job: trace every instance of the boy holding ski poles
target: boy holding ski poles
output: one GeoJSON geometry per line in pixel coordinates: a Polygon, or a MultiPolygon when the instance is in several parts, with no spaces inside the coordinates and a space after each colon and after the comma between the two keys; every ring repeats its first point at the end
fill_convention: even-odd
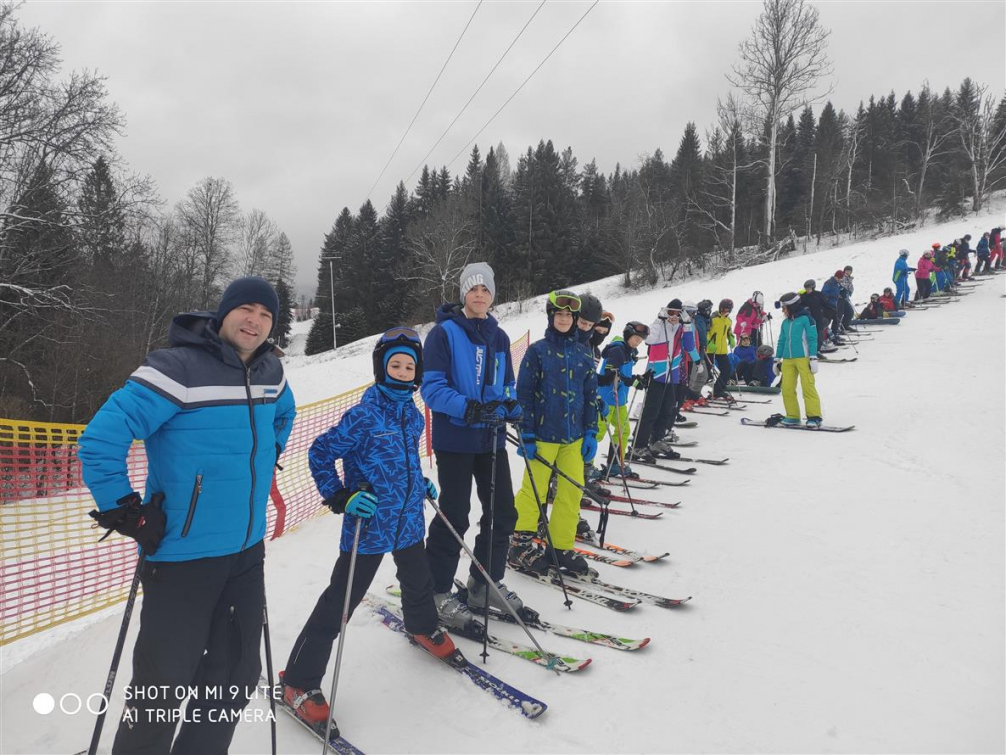
{"type": "Polygon", "coordinates": [[[360,403],[346,411],[339,423],[318,437],[311,446],[309,460],[312,476],[326,506],[344,516],[339,554],[329,582],[294,644],[285,669],[280,675],[285,702],[310,726],[324,732],[332,713],[320,686],[336,639],[340,635],[342,615],[348,588],[348,616],[359,605],[374,578],[385,553],[393,554],[402,591],[402,608],[406,629],[416,643],[438,658],[446,658],[454,652],[453,640],[439,627],[431,573],[424,546],[425,524],[423,508],[426,495],[437,498],[436,486],[422,474],[418,443],[425,424],[411,396],[423,380],[422,346],[418,334],[410,328],[394,328],[382,334],[373,351],[374,385],[366,390],[360,403]],[[343,460],[343,478],[334,468],[337,459],[343,460]]]}

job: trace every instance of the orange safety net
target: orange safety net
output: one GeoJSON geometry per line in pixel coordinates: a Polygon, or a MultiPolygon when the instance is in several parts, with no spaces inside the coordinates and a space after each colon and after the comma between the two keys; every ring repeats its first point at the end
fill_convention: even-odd
{"type": "MultiPolygon", "coordinates": [[[[0,646],[103,609],[126,598],[136,565],[137,549],[132,540],[114,534],[98,543],[103,531],[95,529],[87,512],[96,507],[82,480],[75,446],[85,426],[0,419],[0,634],[0,646]]],[[[348,392],[298,408],[298,414],[272,486],[266,536],[272,540],[313,517],[326,513],[309,472],[307,454],[313,439],[338,422],[345,411],[358,402],[367,385],[348,392]]],[[[126,462],[132,487],[142,491],[148,471],[143,444],[137,441],[131,448],[126,462]]],[[[430,457],[430,416],[417,393],[416,404],[426,417],[426,428],[420,442],[420,453],[430,457]]],[[[530,342],[527,333],[510,346],[515,367],[519,365],[530,342]]]]}

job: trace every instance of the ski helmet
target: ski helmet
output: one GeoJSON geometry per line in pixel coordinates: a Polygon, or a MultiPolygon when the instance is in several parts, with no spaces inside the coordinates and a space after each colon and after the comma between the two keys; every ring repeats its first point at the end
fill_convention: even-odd
{"type": "Polygon", "coordinates": [[[683,302],[683,307],[684,311],[690,314],[694,314],[698,308],[694,301],[688,301],[683,302]]]}
{"type": "Polygon", "coordinates": [[[579,313],[582,305],[580,297],[575,293],[569,290],[553,290],[548,295],[546,306],[546,312],[550,320],[557,310],[567,310],[575,315],[579,313]]]}
{"type": "Polygon", "coordinates": [[[899,252],[899,256],[903,258],[907,258],[910,254],[909,250],[905,249],[901,249],[899,252]]]}
{"type": "Polygon", "coordinates": [[[942,246],[940,242],[934,242],[931,246],[931,248],[935,250],[940,248],[942,246]]]}
{"type": "Polygon", "coordinates": [[[603,311],[600,300],[595,296],[589,293],[586,293],[580,296],[581,305],[579,315],[580,319],[596,324],[602,319],[603,311]]]}
{"type": "Polygon", "coordinates": [[[405,327],[394,327],[382,334],[375,345],[372,356],[375,382],[379,384],[390,384],[394,387],[401,387],[407,385],[386,375],[386,365],[391,356],[396,353],[408,353],[414,358],[416,366],[415,377],[410,386],[415,391],[422,382],[423,372],[422,345],[419,335],[415,330],[405,327]]]}
{"type": "Polygon", "coordinates": [[[755,304],[760,308],[764,308],[764,295],[761,291],[756,291],[752,294],[751,301],[755,304]]]}
{"type": "Polygon", "coordinates": [[[880,295],[876,293],[872,293],[870,297],[871,302],[875,302],[879,300],[880,299],[880,295]]]}
{"type": "Polygon", "coordinates": [[[965,234],[963,238],[964,241],[970,241],[972,237],[971,234],[965,234]]]}
{"type": "Polygon", "coordinates": [[[890,287],[885,287],[884,292],[886,294],[890,293],[893,294],[893,289],[890,287]]]}
{"type": "Polygon", "coordinates": [[[763,359],[767,359],[773,357],[774,353],[774,350],[772,346],[767,344],[763,344],[758,346],[756,350],[756,356],[763,359]]]}
{"type": "Polygon", "coordinates": [[[814,279],[809,279],[804,282],[804,290],[816,290],[816,283],[814,279]]]}
{"type": "Polygon", "coordinates": [[[785,307],[790,308],[798,304],[800,300],[800,296],[795,293],[785,293],[779,300],[780,304],[785,307]]]}
{"type": "Polygon", "coordinates": [[[922,255],[926,258],[930,258],[934,255],[933,254],[932,250],[926,250],[922,255]]]}
{"type": "Polygon", "coordinates": [[[638,321],[629,321],[623,329],[623,339],[627,342],[631,336],[639,336],[644,339],[649,336],[650,330],[646,324],[638,321]]]}
{"type": "Polygon", "coordinates": [[[697,307],[697,311],[703,314],[707,315],[711,312],[713,305],[713,301],[706,299],[699,301],[697,307]]]}
{"type": "Polygon", "coordinates": [[[728,311],[732,311],[734,306],[733,301],[728,298],[723,298],[719,304],[719,311],[727,310],[728,311]]]}

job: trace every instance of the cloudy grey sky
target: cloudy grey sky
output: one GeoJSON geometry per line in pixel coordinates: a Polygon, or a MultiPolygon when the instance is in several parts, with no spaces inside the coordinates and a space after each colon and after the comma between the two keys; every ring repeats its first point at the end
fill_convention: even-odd
{"type": "MultiPolygon", "coordinates": [[[[256,207],[268,213],[291,238],[297,259],[299,292],[312,294],[320,243],[344,205],[355,212],[365,199],[472,13],[478,1],[438,2],[75,2],[34,0],[19,11],[23,23],[40,27],[61,44],[66,69],[91,69],[107,76],[109,93],[127,115],[128,127],[119,149],[134,171],[151,174],[168,204],[175,204],[201,177],[216,176],[231,180],[244,212],[256,207]]],[[[728,92],[726,77],[761,8],[760,1],[605,2],[599,3],[476,142],[483,152],[502,140],[512,159],[541,138],[551,138],[559,149],[570,145],[582,164],[595,157],[602,172],[632,164],[658,147],[671,157],[689,120],[703,133],[714,119],[716,102],[728,92]]],[[[832,101],[838,109],[852,110],[871,94],[916,92],[924,80],[939,92],[969,76],[1000,94],[1006,87],[1003,50],[1006,10],[1004,1],[818,1],[822,23],[832,31],[828,50],[834,68],[832,101]]],[[[533,2],[483,2],[433,93],[370,199],[382,212],[397,182],[408,178],[540,3],[533,2]]],[[[463,171],[468,142],[590,6],[592,0],[548,1],[486,85],[427,161],[463,171]]]]}

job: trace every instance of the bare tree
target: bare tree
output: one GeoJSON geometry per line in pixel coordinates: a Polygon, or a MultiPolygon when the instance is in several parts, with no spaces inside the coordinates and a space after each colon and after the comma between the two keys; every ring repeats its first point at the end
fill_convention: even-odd
{"type": "Polygon", "coordinates": [[[229,181],[219,178],[207,177],[199,182],[178,205],[177,212],[179,219],[184,226],[187,250],[198,267],[193,271],[198,277],[200,293],[197,306],[204,309],[209,307],[223,278],[231,270],[232,246],[240,234],[241,226],[240,210],[229,181]]]}
{"type": "Polygon", "coordinates": [[[438,303],[455,299],[457,281],[462,270],[468,263],[475,248],[474,237],[474,223],[457,198],[452,197],[435,209],[430,216],[411,225],[407,231],[406,243],[413,259],[409,271],[404,271],[403,280],[417,282],[420,297],[438,303]]]}
{"type": "Polygon", "coordinates": [[[961,148],[968,161],[972,184],[972,210],[976,212],[982,209],[985,197],[991,188],[989,184],[990,176],[1006,164],[1006,120],[996,122],[997,100],[989,93],[986,85],[973,84],[970,79],[965,79],[952,114],[961,148]]]}
{"type": "Polygon", "coordinates": [[[936,159],[951,152],[949,146],[953,132],[953,123],[949,114],[945,110],[938,96],[934,95],[930,89],[928,82],[924,82],[918,100],[917,118],[920,129],[920,140],[911,144],[920,154],[920,167],[914,190],[915,206],[915,217],[921,219],[925,211],[925,183],[930,168],[936,159]]]}
{"type": "Polygon", "coordinates": [[[764,0],[763,12],[757,20],[751,37],[739,45],[740,62],[727,77],[731,84],[744,91],[761,113],[761,122],[768,128],[768,157],[764,225],[765,242],[773,238],[776,196],[776,151],[780,123],[793,112],[828,94],[824,92],[814,98],[808,97],[821,77],[832,73],[825,51],[829,32],[819,24],[819,11],[802,0],[764,0]]]}
{"type": "Polygon", "coordinates": [[[237,273],[242,276],[259,275],[268,278],[266,271],[267,266],[271,263],[279,231],[275,223],[261,210],[253,209],[243,220],[238,252],[237,273]]]}

